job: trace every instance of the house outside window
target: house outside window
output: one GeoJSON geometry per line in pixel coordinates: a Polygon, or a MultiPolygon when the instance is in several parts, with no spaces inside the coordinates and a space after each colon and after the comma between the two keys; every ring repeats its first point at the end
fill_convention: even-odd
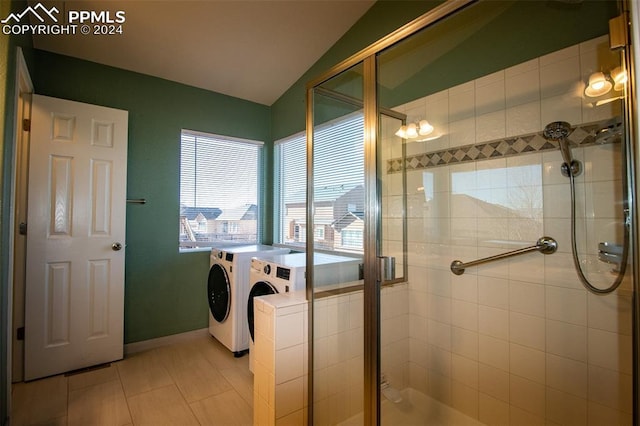
{"type": "Polygon", "coordinates": [[[262,149],[262,142],[234,138],[186,130],[182,130],[181,137],[180,203],[179,245],[182,250],[186,248],[207,247],[221,241],[244,243],[255,243],[259,242],[258,211],[259,180],[262,149]]]}
{"type": "Polygon", "coordinates": [[[196,218],[197,225],[198,223],[197,228],[199,232],[206,232],[207,228],[208,219],[201,213],[200,212],[196,218]]]}
{"type": "Polygon", "coordinates": [[[341,241],[342,245],[346,248],[361,248],[363,239],[363,231],[359,230],[343,230],[341,233],[341,241]]]}
{"type": "MultiPolygon", "coordinates": [[[[316,128],[315,138],[322,149],[314,154],[314,160],[317,164],[314,175],[316,191],[314,195],[315,210],[314,221],[314,238],[317,248],[332,251],[345,251],[363,253],[363,248],[364,208],[364,188],[363,115],[358,112],[323,125],[316,128]],[[340,234],[346,230],[348,244],[344,243],[345,238],[340,234]]],[[[275,242],[304,248],[306,236],[306,185],[306,134],[303,132],[275,142],[275,194],[276,216],[274,221],[276,225],[275,242]]]]}

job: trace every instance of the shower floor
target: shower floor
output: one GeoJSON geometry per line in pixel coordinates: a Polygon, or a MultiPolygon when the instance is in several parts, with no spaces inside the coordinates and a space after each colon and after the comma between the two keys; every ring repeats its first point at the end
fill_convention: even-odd
{"type": "MultiPolygon", "coordinates": [[[[420,392],[410,388],[401,391],[403,400],[396,404],[383,397],[381,412],[381,425],[401,425],[405,426],[416,425],[467,426],[473,426],[482,425],[484,424],[420,392]]],[[[345,426],[363,425],[363,414],[360,413],[341,423],[338,425],[345,426]]]]}

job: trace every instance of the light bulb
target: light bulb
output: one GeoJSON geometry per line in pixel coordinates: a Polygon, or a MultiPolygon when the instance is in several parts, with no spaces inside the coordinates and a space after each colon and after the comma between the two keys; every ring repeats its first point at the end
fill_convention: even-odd
{"type": "Polygon", "coordinates": [[[407,127],[404,125],[403,125],[396,131],[395,135],[403,139],[406,139],[407,137],[407,127]]]}
{"type": "Polygon", "coordinates": [[[628,80],[628,76],[626,71],[621,66],[614,68],[611,72],[611,77],[614,81],[614,90],[619,91],[623,89],[624,85],[628,80]]]}
{"type": "Polygon", "coordinates": [[[585,94],[590,97],[596,97],[601,96],[607,93],[611,90],[612,86],[611,82],[606,79],[605,74],[601,72],[597,72],[592,74],[589,78],[589,84],[585,90],[585,94]]]}
{"type": "Polygon", "coordinates": [[[421,120],[418,125],[419,127],[418,133],[423,136],[429,135],[429,134],[433,132],[434,128],[427,120],[421,120]]]}
{"type": "Polygon", "coordinates": [[[407,133],[407,138],[415,138],[418,136],[417,127],[415,123],[411,123],[407,126],[406,135],[407,133]]]}

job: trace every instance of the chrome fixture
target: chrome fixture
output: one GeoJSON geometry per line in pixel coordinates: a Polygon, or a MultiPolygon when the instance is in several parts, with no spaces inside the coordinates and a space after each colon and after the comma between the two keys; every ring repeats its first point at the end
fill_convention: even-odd
{"type": "Polygon", "coordinates": [[[396,389],[392,387],[386,378],[384,373],[382,373],[380,381],[380,390],[383,396],[390,401],[396,404],[402,402],[402,396],[400,392],[396,389]]]}
{"type": "MultiPolygon", "coordinates": [[[[571,201],[571,241],[573,260],[575,268],[580,280],[586,289],[596,294],[607,294],[616,290],[624,279],[628,257],[630,218],[627,199],[625,199],[623,229],[624,227],[624,242],[621,250],[611,251],[612,243],[599,243],[599,259],[611,263],[615,263],[620,266],[613,269],[617,275],[615,280],[609,287],[602,289],[596,287],[588,280],[583,271],[578,255],[576,239],[576,212],[575,177],[580,174],[580,163],[573,159],[567,138],[571,128],[570,124],[565,122],[554,122],[547,125],[542,133],[547,140],[558,142],[564,162],[561,169],[562,174],[570,179],[571,201]]],[[[619,122],[614,123],[597,131],[595,136],[598,143],[604,143],[622,135],[622,126],[619,122]]],[[[623,193],[627,194],[626,180],[623,179],[623,193]]],[[[625,152],[623,146],[622,150],[623,156],[625,152]]],[[[622,164],[625,164],[624,158],[622,164]]]]}
{"type": "Polygon", "coordinates": [[[571,132],[571,127],[569,123],[561,121],[549,123],[543,131],[543,136],[548,140],[558,142],[564,163],[561,167],[561,172],[565,177],[569,177],[569,175],[576,176],[580,175],[582,170],[581,163],[578,161],[573,159],[569,144],[567,137],[571,132]]]}
{"type": "Polygon", "coordinates": [[[596,131],[595,136],[595,141],[597,144],[616,143],[621,141],[622,137],[622,122],[616,119],[613,119],[608,122],[606,126],[596,131]]]}
{"type": "Polygon", "coordinates": [[[379,267],[378,268],[380,276],[378,277],[381,282],[392,281],[396,279],[396,275],[395,268],[396,266],[395,261],[395,257],[385,256],[378,256],[379,267]]]}
{"type": "Polygon", "coordinates": [[[457,275],[462,275],[465,271],[466,268],[514,256],[527,253],[533,251],[537,251],[543,254],[554,254],[557,250],[557,243],[555,239],[546,236],[538,239],[535,245],[492,256],[464,263],[459,260],[454,260],[451,264],[450,268],[453,273],[457,275]]]}
{"type": "Polygon", "coordinates": [[[615,265],[613,271],[618,272],[621,266],[624,252],[624,249],[622,245],[608,242],[600,242],[598,246],[598,256],[599,260],[608,263],[615,265]]]}

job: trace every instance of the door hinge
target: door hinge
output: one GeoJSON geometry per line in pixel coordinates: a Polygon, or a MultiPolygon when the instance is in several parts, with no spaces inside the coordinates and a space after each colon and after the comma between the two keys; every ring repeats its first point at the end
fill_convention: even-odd
{"type": "Polygon", "coordinates": [[[19,234],[22,235],[27,235],[27,224],[23,222],[22,221],[19,225],[19,234]]]}
{"type": "Polygon", "coordinates": [[[613,50],[626,48],[630,43],[629,20],[628,14],[626,12],[609,20],[609,35],[610,49],[613,50]]]}
{"type": "Polygon", "coordinates": [[[23,123],[22,121],[23,127],[23,131],[29,132],[31,129],[31,123],[30,119],[23,119],[23,123]]]}
{"type": "Polygon", "coordinates": [[[25,338],[25,327],[19,327],[17,330],[16,335],[16,339],[19,340],[24,340],[25,338]]]}

